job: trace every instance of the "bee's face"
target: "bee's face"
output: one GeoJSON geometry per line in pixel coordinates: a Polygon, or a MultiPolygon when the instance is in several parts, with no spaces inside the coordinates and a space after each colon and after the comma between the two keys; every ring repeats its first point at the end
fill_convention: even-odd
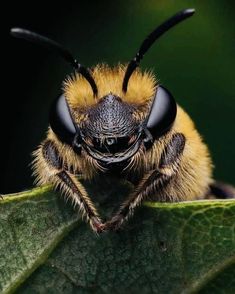
{"type": "Polygon", "coordinates": [[[169,130],[175,120],[176,112],[176,104],[174,99],[168,91],[160,86],[156,87],[155,81],[149,74],[138,72],[134,75],[129,87],[131,89],[126,94],[122,92],[122,87],[123,71],[115,69],[115,71],[105,68],[100,68],[93,73],[101,97],[94,98],[89,88],[89,84],[80,78],[67,82],[64,95],[55,101],[51,111],[50,125],[53,131],[62,142],[70,145],[77,154],[81,156],[86,155],[99,162],[100,165],[110,168],[116,164],[126,165],[139,150],[145,150],[151,147],[154,141],[158,139],[162,134],[169,130]]]}

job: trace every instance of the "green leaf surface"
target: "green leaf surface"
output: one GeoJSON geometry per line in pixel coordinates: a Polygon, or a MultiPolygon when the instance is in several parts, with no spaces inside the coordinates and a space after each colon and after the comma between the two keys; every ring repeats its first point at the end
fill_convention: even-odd
{"type": "MultiPolygon", "coordinates": [[[[174,203],[147,203],[137,210],[133,218],[118,232],[109,232],[97,236],[72,208],[70,204],[65,202],[59,195],[51,191],[50,187],[44,187],[12,195],[7,195],[0,203],[0,233],[1,237],[0,250],[0,293],[7,293],[157,293],[235,293],[235,200],[217,200],[174,203]]],[[[93,184],[94,188],[89,184],[85,184],[91,196],[105,217],[110,215],[121,200],[126,197],[131,187],[126,184],[110,182],[109,184],[93,184]]]]}

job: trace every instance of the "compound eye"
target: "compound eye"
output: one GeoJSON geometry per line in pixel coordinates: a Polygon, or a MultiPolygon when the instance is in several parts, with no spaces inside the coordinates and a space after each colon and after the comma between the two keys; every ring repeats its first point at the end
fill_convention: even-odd
{"type": "Polygon", "coordinates": [[[61,141],[70,145],[72,145],[75,137],[77,133],[77,130],[74,122],[71,115],[70,110],[64,95],[61,95],[54,101],[51,107],[50,114],[50,125],[53,131],[58,137],[61,141]]]}
{"type": "Polygon", "coordinates": [[[176,116],[177,110],[176,102],[171,94],[167,89],[162,86],[158,86],[156,94],[152,104],[151,108],[147,122],[147,128],[150,132],[153,137],[154,138],[155,138],[159,137],[170,129],[174,121],[176,116]]]}

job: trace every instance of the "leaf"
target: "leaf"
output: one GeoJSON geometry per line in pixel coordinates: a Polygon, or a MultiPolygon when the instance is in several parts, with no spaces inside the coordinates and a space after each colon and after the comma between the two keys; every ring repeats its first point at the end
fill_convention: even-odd
{"type": "MultiPolygon", "coordinates": [[[[135,215],[120,232],[110,232],[97,236],[91,230],[62,198],[48,187],[45,187],[7,196],[0,202],[0,231],[1,235],[0,276],[0,293],[11,293],[17,289],[17,293],[134,293],[235,293],[235,200],[215,200],[174,203],[147,203],[136,211],[135,215]]],[[[125,197],[130,189],[128,184],[112,182],[108,183],[94,183],[95,188],[88,184],[86,186],[95,201],[100,203],[99,209],[104,208],[103,215],[109,215],[121,199],[125,197]]]]}

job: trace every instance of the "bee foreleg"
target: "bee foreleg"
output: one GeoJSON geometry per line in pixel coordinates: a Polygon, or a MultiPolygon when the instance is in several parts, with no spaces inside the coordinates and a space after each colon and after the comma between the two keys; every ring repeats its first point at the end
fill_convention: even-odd
{"type": "Polygon", "coordinates": [[[110,229],[115,230],[119,229],[123,222],[129,218],[133,214],[136,207],[140,206],[145,199],[152,194],[156,193],[156,191],[163,188],[168,183],[172,176],[171,174],[163,174],[157,170],[153,170],[145,176],[135,190],[121,206],[118,212],[112,218],[112,219],[105,224],[105,229],[108,230],[110,229]]]}
{"type": "Polygon", "coordinates": [[[177,173],[179,165],[180,160],[180,156],[184,149],[185,142],[185,138],[182,134],[178,133],[172,136],[172,138],[168,145],[165,149],[161,157],[160,163],[158,169],[153,170],[147,173],[140,182],[136,189],[132,192],[128,199],[122,204],[119,210],[110,221],[105,224],[106,229],[117,230],[122,224],[126,220],[133,214],[135,208],[141,204],[146,198],[157,193],[160,194],[165,188],[169,182],[172,178],[177,173]]]}
{"type": "Polygon", "coordinates": [[[85,189],[82,184],[78,181],[76,177],[67,170],[61,159],[62,158],[57,147],[52,141],[49,140],[44,143],[36,153],[36,157],[34,166],[35,168],[35,172],[39,184],[51,183],[55,188],[59,187],[62,192],[66,197],[67,199],[71,199],[74,206],[79,208],[83,216],[85,216],[87,220],[90,224],[93,230],[97,232],[101,230],[103,225],[101,220],[96,210],[85,189]]]}

